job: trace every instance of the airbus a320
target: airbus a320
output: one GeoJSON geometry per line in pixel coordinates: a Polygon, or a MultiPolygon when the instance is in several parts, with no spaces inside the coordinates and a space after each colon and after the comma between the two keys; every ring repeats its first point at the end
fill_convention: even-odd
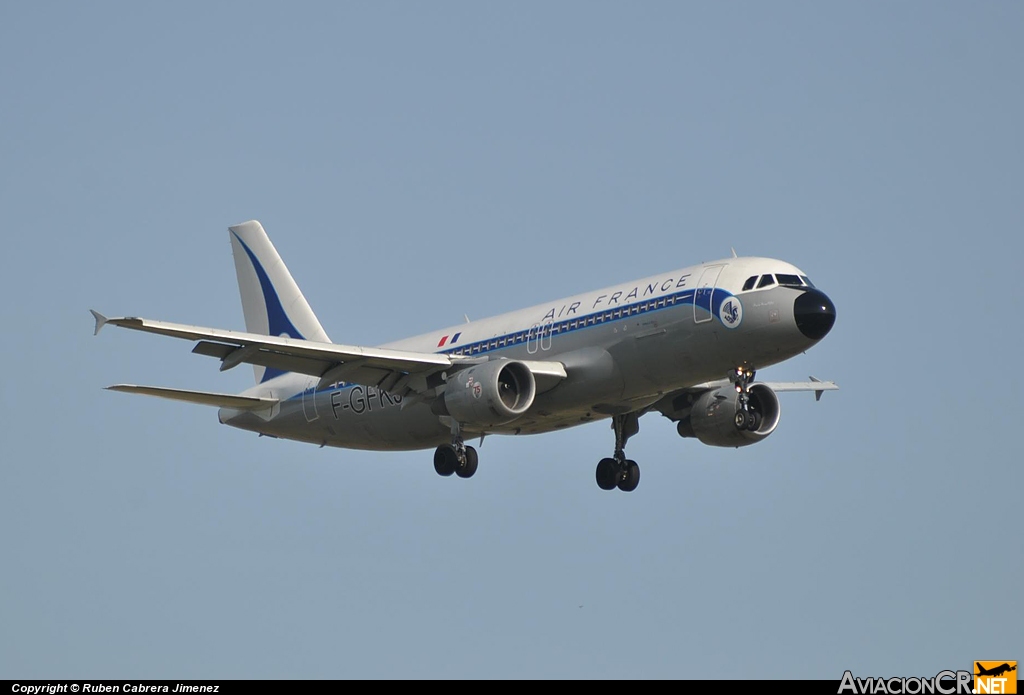
{"type": "Polygon", "coordinates": [[[803,353],[828,335],[837,317],[834,303],[793,264],[767,258],[733,257],[659,274],[481,320],[470,321],[374,348],[332,343],[259,222],[251,221],[228,228],[245,320],[246,332],[199,327],[132,317],[108,318],[93,310],[96,334],[106,324],[193,341],[193,352],[219,359],[221,372],[245,363],[253,366],[256,384],[239,395],[119,383],[108,389],[216,406],[220,423],[265,435],[336,447],[385,451],[434,448],[433,464],[438,475],[471,478],[478,469],[478,451],[465,442],[493,434],[538,434],[610,418],[615,440],[611,454],[596,465],[596,482],[602,490],[635,491],[641,478],[638,464],[625,456],[627,441],[639,431],[639,417],[655,411],[677,423],[678,434],[712,446],[739,447],[762,441],[776,430],[780,419],[779,391],[830,391],[839,387],[828,381],[770,383],[755,380],[756,371],[803,353]]]}

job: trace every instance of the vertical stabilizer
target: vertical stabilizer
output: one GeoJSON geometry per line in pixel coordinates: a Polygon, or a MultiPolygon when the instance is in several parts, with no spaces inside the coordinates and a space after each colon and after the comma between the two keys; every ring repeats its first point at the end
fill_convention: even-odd
{"type": "MultiPolygon", "coordinates": [[[[325,342],[331,342],[260,223],[254,220],[228,228],[229,232],[247,332],[325,342]]],[[[258,366],[253,366],[257,384],[282,374],[280,370],[258,366]]]]}

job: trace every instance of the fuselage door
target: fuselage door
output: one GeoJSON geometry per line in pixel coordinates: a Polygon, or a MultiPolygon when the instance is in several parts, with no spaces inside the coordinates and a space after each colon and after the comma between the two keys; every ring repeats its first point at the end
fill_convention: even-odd
{"type": "Polygon", "coordinates": [[[701,323],[711,321],[713,317],[713,298],[715,286],[722,271],[725,266],[721,265],[717,265],[704,268],[697,285],[694,298],[694,323],[701,323]]]}
{"type": "Polygon", "coordinates": [[[534,324],[529,330],[527,334],[526,348],[528,353],[532,355],[537,353],[540,347],[540,330],[541,332],[540,324],[534,324]]]}
{"type": "Polygon", "coordinates": [[[302,398],[303,412],[308,423],[318,419],[318,414],[315,399],[318,380],[311,379],[304,390],[302,398]]]}
{"type": "Polygon", "coordinates": [[[540,331],[539,342],[541,350],[548,351],[552,347],[553,331],[553,320],[550,319],[540,327],[540,331]]]}

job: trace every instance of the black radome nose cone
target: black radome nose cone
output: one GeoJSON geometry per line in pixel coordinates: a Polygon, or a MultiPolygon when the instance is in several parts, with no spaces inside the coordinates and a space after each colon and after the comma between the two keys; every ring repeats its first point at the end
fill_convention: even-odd
{"type": "Polygon", "coordinates": [[[796,299],[794,305],[794,312],[796,324],[801,333],[811,340],[820,340],[827,335],[835,323],[836,311],[834,304],[824,293],[816,289],[809,289],[796,299]]]}

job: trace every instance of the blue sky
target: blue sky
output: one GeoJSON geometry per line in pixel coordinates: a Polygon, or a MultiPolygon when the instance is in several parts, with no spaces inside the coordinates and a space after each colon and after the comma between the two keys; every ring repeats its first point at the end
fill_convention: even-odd
{"type": "Polygon", "coordinates": [[[0,8],[0,266],[5,290],[0,485],[0,676],[24,678],[380,677],[745,678],[927,675],[982,659],[1022,659],[1021,612],[1020,423],[1020,270],[1024,216],[1024,8],[1018,3],[437,3],[245,3],[9,3],[0,8]],[[249,369],[222,373],[180,341],[111,330],[94,339],[88,309],[230,328],[243,327],[226,226],[261,219],[332,339],[368,345],[727,255],[780,257],[801,267],[837,303],[838,325],[813,351],[759,374],[764,379],[834,378],[843,390],[824,396],[784,395],[782,425],[759,446],[727,451],[680,439],[666,419],[648,414],[628,449],[644,470],[635,494],[601,493],[592,471],[614,442],[605,422],[537,438],[488,438],[472,481],[441,479],[426,453],[360,453],[264,439],[217,425],[215,410],[102,391],[118,381],[237,392],[251,384],[249,369]]]}

